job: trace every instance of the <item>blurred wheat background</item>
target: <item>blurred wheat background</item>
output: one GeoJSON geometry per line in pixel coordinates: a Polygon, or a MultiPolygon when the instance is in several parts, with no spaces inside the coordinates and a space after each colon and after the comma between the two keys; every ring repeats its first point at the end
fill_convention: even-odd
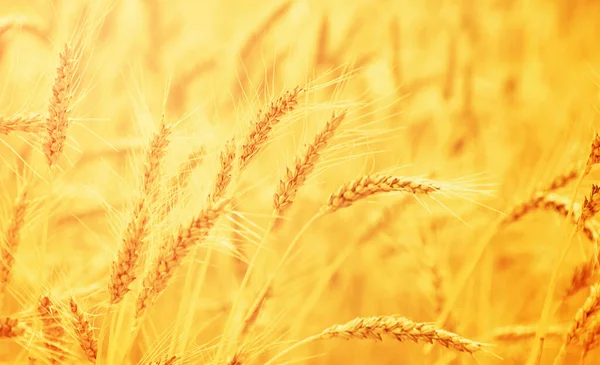
{"type": "Polygon", "coordinates": [[[600,154],[600,138],[596,134],[600,104],[600,3],[588,0],[337,1],[147,0],[0,0],[0,230],[0,363],[5,364],[482,364],[594,364],[600,361],[600,295],[596,220],[600,197],[594,186],[600,154]],[[359,182],[334,199],[329,196],[356,179],[372,174],[387,177],[379,194],[362,198],[359,182]],[[244,163],[247,136],[261,136],[256,123],[275,107],[277,116],[266,124],[265,143],[244,163]],[[305,178],[292,174],[308,147],[324,129],[323,140],[305,178]],[[160,291],[152,272],[171,272],[160,291]],[[359,317],[358,323],[310,337],[359,317]],[[135,232],[142,234],[137,246],[126,246],[135,232]],[[190,243],[167,252],[170,242],[190,243]],[[194,240],[172,241],[184,232],[194,240]],[[117,269],[115,262],[139,262],[117,269]],[[299,189],[289,194],[290,178],[299,189]]]}

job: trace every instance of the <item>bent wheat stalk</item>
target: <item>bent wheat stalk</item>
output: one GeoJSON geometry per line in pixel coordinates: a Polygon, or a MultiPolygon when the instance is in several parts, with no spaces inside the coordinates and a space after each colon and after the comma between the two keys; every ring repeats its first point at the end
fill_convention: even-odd
{"type": "Polygon", "coordinates": [[[284,355],[301,346],[314,341],[338,338],[349,340],[354,339],[369,339],[381,341],[385,337],[390,337],[401,342],[409,340],[418,343],[436,343],[449,349],[470,354],[483,350],[490,345],[470,340],[459,335],[439,328],[432,324],[415,322],[404,317],[393,315],[388,316],[375,316],[355,319],[344,324],[331,326],[320,333],[300,341],[284,350],[265,363],[265,365],[270,365],[284,355]]]}

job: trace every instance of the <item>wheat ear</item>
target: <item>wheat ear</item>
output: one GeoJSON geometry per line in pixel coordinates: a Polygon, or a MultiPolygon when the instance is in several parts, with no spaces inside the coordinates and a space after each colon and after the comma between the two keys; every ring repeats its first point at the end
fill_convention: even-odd
{"type": "Polygon", "coordinates": [[[476,352],[484,350],[489,345],[471,340],[451,332],[438,328],[434,325],[429,323],[418,323],[404,317],[392,315],[385,316],[360,317],[344,324],[335,325],[326,329],[319,334],[308,338],[299,342],[278,354],[265,363],[265,365],[270,365],[277,359],[301,345],[318,340],[340,338],[348,340],[353,339],[369,339],[381,341],[385,337],[390,337],[398,341],[403,342],[409,340],[419,343],[436,343],[447,348],[457,351],[472,354],[476,352]]]}
{"type": "Polygon", "coordinates": [[[86,314],[80,310],[73,298],[71,298],[69,304],[72,317],[71,321],[76,334],[77,339],[88,360],[92,363],[96,363],[98,348],[98,343],[95,335],[90,325],[86,314]]]}
{"type": "Polygon", "coordinates": [[[596,215],[600,210],[600,186],[596,185],[592,185],[590,194],[589,199],[585,196],[584,201],[582,208],[581,214],[578,220],[577,227],[580,231],[582,229],[585,223],[596,215]]]}
{"type": "Polygon", "coordinates": [[[235,139],[231,139],[226,143],[224,148],[219,157],[219,163],[220,161],[219,169],[213,187],[213,189],[210,195],[210,200],[214,203],[226,197],[227,189],[231,182],[233,169],[234,169],[236,156],[236,148],[235,139]]]}
{"type": "Polygon", "coordinates": [[[403,192],[415,194],[430,194],[441,190],[441,186],[436,182],[430,180],[411,177],[405,177],[374,174],[365,176],[349,182],[343,185],[333,194],[329,198],[327,203],[321,210],[322,214],[328,213],[332,213],[342,208],[349,207],[358,201],[379,193],[392,192],[403,192]]]}
{"type": "Polygon", "coordinates": [[[282,117],[293,110],[297,104],[297,99],[299,94],[302,90],[299,86],[294,89],[286,92],[271,102],[268,108],[264,111],[259,111],[257,119],[252,125],[249,133],[246,137],[242,146],[239,158],[239,165],[240,171],[244,169],[258,153],[263,146],[265,145],[274,126],[277,125],[282,117]]]}
{"type": "Polygon", "coordinates": [[[590,294],[582,306],[577,312],[569,326],[562,345],[554,361],[554,365],[561,365],[566,355],[567,348],[579,335],[580,330],[586,325],[591,317],[600,310],[600,283],[595,283],[590,289],[590,294]]]}
{"type": "Polygon", "coordinates": [[[65,331],[62,322],[60,314],[48,296],[42,296],[38,305],[38,310],[42,323],[42,333],[45,341],[44,345],[50,352],[49,358],[51,363],[56,364],[62,362],[65,358],[66,352],[59,346],[64,345],[64,337],[65,331]]]}
{"type": "Polygon", "coordinates": [[[67,43],[59,56],[60,60],[56,76],[52,90],[52,95],[48,109],[48,115],[46,119],[46,135],[42,145],[42,148],[44,152],[49,166],[54,166],[63,151],[67,130],[69,126],[69,110],[76,86],[75,75],[79,55],[75,47],[67,43]]]}
{"type": "Polygon", "coordinates": [[[206,151],[205,147],[202,146],[190,154],[185,162],[181,163],[176,174],[169,179],[167,190],[168,194],[170,195],[168,200],[165,205],[162,217],[165,217],[178,202],[181,199],[182,193],[189,185],[190,178],[193,172],[203,161],[206,151]]]}
{"type": "Polygon", "coordinates": [[[539,192],[532,197],[531,199],[516,206],[507,215],[502,224],[507,225],[519,221],[526,215],[541,209],[555,212],[566,218],[571,217],[571,222],[577,225],[581,224],[580,229],[591,242],[598,242],[598,235],[593,226],[586,221],[581,222],[582,208],[577,204],[573,204],[573,214],[570,214],[569,201],[567,198],[551,193],[539,192]]]}
{"type": "Polygon", "coordinates": [[[6,116],[0,116],[0,134],[8,135],[12,132],[17,132],[36,133],[41,131],[44,127],[43,118],[40,114],[16,114],[18,115],[6,116]]]}
{"type": "Polygon", "coordinates": [[[551,192],[557,190],[566,186],[570,183],[576,180],[579,174],[580,170],[577,166],[574,166],[565,171],[561,174],[557,176],[542,190],[546,192],[551,192]]]}
{"type": "Polygon", "coordinates": [[[5,287],[10,282],[10,276],[14,260],[14,256],[20,242],[20,233],[24,224],[26,211],[28,206],[27,194],[27,190],[23,189],[17,198],[13,209],[14,213],[9,222],[4,234],[4,241],[1,247],[0,252],[0,294],[2,293],[5,287]]]}
{"type": "MultiPolygon", "coordinates": [[[[536,344],[532,348],[526,363],[527,365],[540,363],[543,349],[545,332],[548,326],[555,287],[557,283],[560,268],[565,259],[580,225],[579,221],[576,227],[572,231],[569,239],[562,249],[552,272],[545,299],[543,304],[535,340],[536,344]]],[[[575,200],[580,186],[583,180],[589,173],[592,167],[600,162],[600,135],[596,133],[591,144],[589,155],[584,168],[577,180],[570,202],[571,207],[567,216],[569,222],[573,217],[575,200]]],[[[557,361],[562,361],[558,356],[557,361]]]]}
{"type": "MultiPolygon", "coordinates": [[[[496,341],[502,341],[509,342],[520,341],[534,338],[536,334],[536,326],[532,325],[514,325],[512,326],[508,326],[496,328],[493,332],[491,338],[496,341]]],[[[548,336],[559,337],[563,337],[565,333],[565,328],[558,326],[551,326],[547,333],[548,336]]]]}
{"type": "Polygon", "coordinates": [[[156,200],[160,174],[160,165],[169,144],[169,138],[171,134],[171,127],[166,124],[163,116],[159,131],[154,136],[147,154],[141,190],[135,203],[132,215],[125,230],[122,241],[122,246],[114,263],[113,261],[109,286],[110,300],[112,304],[120,303],[129,290],[129,285],[136,279],[136,272],[144,244],[149,232],[150,208],[156,200]]]}
{"type": "Polygon", "coordinates": [[[565,299],[575,294],[580,290],[592,284],[592,279],[594,276],[594,274],[598,267],[597,258],[594,257],[577,266],[574,271],[571,277],[570,283],[564,294],[565,299]]]}
{"type": "Polygon", "coordinates": [[[9,317],[5,317],[0,319],[0,339],[7,338],[12,338],[20,336],[25,333],[25,328],[20,324],[18,319],[9,317]]]}
{"type": "Polygon", "coordinates": [[[332,138],[346,116],[346,110],[338,114],[333,114],[323,129],[315,137],[312,144],[308,145],[305,153],[296,158],[294,169],[286,168],[286,174],[285,178],[281,179],[273,198],[275,212],[277,216],[281,216],[284,212],[294,201],[297,191],[305,182],[310,173],[314,170],[315,166],[319,159],[321,154],[326,147],[328,143],[332,138]]]}
{"type": "Polygon", "coordinates": [[[225,209],[227,201],[222,201],[215,203],[209,202],[198,216],[186,227],[180,227],[178,234],[174,237],[170,238],[160,249],[158,256],[152,265],[143,282],[143,286],[136,302],[136,308],[135,319],[140,318],[166,288],[169,282],[184,259],[189,253],[193,247],[207,238],[219,218],[225,209]]]}

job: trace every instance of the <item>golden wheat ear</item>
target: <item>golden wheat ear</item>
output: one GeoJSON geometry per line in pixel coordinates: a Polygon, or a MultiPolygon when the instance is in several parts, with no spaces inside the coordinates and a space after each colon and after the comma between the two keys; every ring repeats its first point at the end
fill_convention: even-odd
{"type": "Polygon", "coordinates": [[[4,238],[3,243],[0,248],[0,294],[2,294],[6,286],[10,281],[12,269],[16,252],[21,240],[21,231],[25,221],[25,217],[29,203],[28,198],[28,189],[23,189],[20,193],[15,202],[13,210],[14,213],[10,219],[4,233],[4,238]]]}
{"type": "Polygon", "coordinates": [[[65,330],[63,326],[61,315],[51,299],[47,296],[42,296],[39,301],[37,309],[42,323],[42,333],[44,341],[44,345],[48,351],[48,357],[51,363],[58,364],[66,359],[65,342],[65,330]]]}
{"type": "Polygon", "coordinates": [[[361,177],[346,183],[330,196],[326,204],[321,210],[321,214],[332,213],[343,208],[349,207],[359,201],[379,193],[398,192],[410,193],[420,195],[428,195],[442,190],[441,184],[431,180],[412,177],[405,177],[386,175],[374,174],[361,177]]]}
{"type": "Polygon", "coordinates": [[[136,304],[135,319],[140,319],[149,307],[155,302],[158,297],[166,288],[169,282],[177,270],[194,246],[198,244],[208,237],[212,229],[225,210],[229,201],[223,200],[214,204],[209,201],[200,214],[187,226],[181,226],[177,235],[171,238],[163,244],[159,251],[158,256],[152,264],[143,281],[142,288],[137,298],[136,304]]]}
{"type": "Polygon", "coordinates": [[[156,203],[161,174],[160,167],[169,145],[172,128],[165,121],[163,116],[159,130],[154,135],[147,153],[142,183],[129,221],[122,238],[122,246],[118,253],[117,258],[113,261],[109,285],[110,303],[116,304],[122,301],[126,294],[130,291],[129,287],[136,278],[140,259],[149,231],[150,215],[151,207],[156,203]]]}
{"type": "Polygon", "coordinates": [[[558,365],[562,364],[567,353],[567,347],[576,340],[583,336],[584,333],[582,332],[593,316],[600,311],[600,283],[596,283],[591,287],[589,295],[583,305],[577,312],[570,324],[565,335],[563,343],[554,361],[554,365],[558,365]]]}
{"type": "Polygon", "coordinates": [[[72,316],[71,321],[73,327],[75,331],[76,336],[81,348],[90,362],[94,364],[96,363],[98,348],[98,342],[89,322],[88,317],[79,307],[72,297],[69,303],[70,312],[72,316]]]}
{"type": "Polygon", "coordinates": [[[38,133],[44,129],[43,118],[41,114],[33,113],[35,114],[19,114],[8,116],[0,116],[0,134],[8,135],[9,134],[15,132],[34,133],[38,133]]]}
{"type": "Polygon", "coordinates": [[[471,340],[454,333],[441,329],[432,324],[415,322],[407,318],[395,315],[385,316],[359,317],[346,323],[332,326],[315,335],[293,345],[267,361],[265,365],[270,365],[285,354],[302,345],[319,340],[323,340],[339,338],[348,340],[355,339],[368,339],[381,341],[385,337],[391,338],[401,342],[408,340],[419,343],[436,343],[449,349],[470,354],[485,350],[492,345],[471,340]]]}
{"type": "Polygon", "coordinates": [[[76,47],[67,43],[59,55],[60,60],[56,75],[52,89],[52,94],[48,108],[48,114],[45,125],[46,133],[42,146],[48,165],[51,167],[56,164],[63,151],[68,128],[70,124],[69,117],[71,103],[77,85],[76,80],[76,72],[78,63],[79,51],[76,47]]]}
{"type": "Polygon", "coordinates": [[[323,151],[334,136],[336,131],[343,121],[346,115],[346,110],[338,114],[333,114],[324,127],[315,137],[313,142],[308,146],[306,150],[301,156],[297,157],[293,168],[286,168],[286,176],[281,180],[273,197],[274,208],[276,216],[281,217],[284,213],[294,201],[298,190],[305,182],[307,178],[314,169],[323,151]]]}
{"type": "Polygon", "coordinates": [[[280,96],[271,102],[267,109],[258,113],[257,120],[251,125],[250,130],[242,145],[239,157],[239,167],[240,171],[244,170],[247,166],[257,155],[267,142],[273,128],[279,123],[281,118],[296,108],[299,93],[304,89],[297,87],[295,89],[286,91],[280,96]]]}

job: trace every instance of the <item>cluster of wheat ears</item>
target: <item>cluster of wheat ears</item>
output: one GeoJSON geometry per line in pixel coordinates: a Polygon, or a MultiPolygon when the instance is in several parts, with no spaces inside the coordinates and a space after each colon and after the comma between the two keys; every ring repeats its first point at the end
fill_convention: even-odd
{"type": "MultiPolygon", "coordinates": [[[[396,313],[372,313],[340,324],[324,323],[321,331],[293,342],[260,338],[260,321],[285,268],[300,251],[305,238],[316,223],[359,207],[369,209],[368,201],[386,205],[386,197],[408,204],[402,197],[439,202],[441,198],[465,198],[482,190],[467,184],[380,171],[354,177],[330,192],[295,233],[288,227],[304,187],[322,171],[323,156],[337,150],[336,139],[345,128],[350,137],[362,103],[353,103],[310,106],[310,96],[326,88],[341,88],[357,69],[344,69],[331,82],[311,81],[275,92],[240,132],[230,136],[214,148],[195,142],[191,151],[171,175],[164,171],[182,119],[173,120],[165,110],[155,117],[156,130],[144,143],[140,160],[141,171],[132,200],[120,217],[118,248],[106,265],[108,276],[94,288],[53,291],[48,285],[40,284],[38,292],[17,299],[23,308],[9,313],[0,305],[0,347],[16,346],[7,363],[52,364],[92,363],[97,364],[280,364],[301,349],[331,339],[412,341],[426,345],[435,344],[472,358],[502,358],[497,353],[503,343],[529,340],[528,365],[539,365],[549,338],[558,337],[562,343],[553,361],[555,365],[565,364],[570,348],[580,349],[582,365],[589,353],[600,345],[600,285],[596,273],[600,267],[599,236],[593,220],[600,211],[600,185],[594,185],[581,202],[577,196],[584,180],[600,162],[600,134],[594,134],[584,162],[551,179],[544,187],[500,215],[492,236],[531,213],[540,210],[555,212],[572,228],[568,241],[562,246],[537,323],[496,328],[490,336],[477,340],[462,336],[451,309],[457,298],[449,297],[444,287],[447,277],[435,263],[429,265],[435,293],[435,318],[424,323],[396,313]],[[200,274],[190,269],[201,253],[209,263],[211,252],[219,250],[235,262],[222,270],[238,269],[234,299],[222,310],[227,314],[215,343],[199,343],[195,348],[157,343],[140,345],[145,332],[153,332],[153,319],[174,316],[189,343],[202,329],[203,323],[191,314],[171,313],[172,305],[161,309],[176,284],[185,285],[183,297],[195,301],[196,287],[176,280],[205,280],[211,267],[207,263],[200,274]],[[319,127],[289,165],[279,171],[278,183],[268,188],[273,197],[260,203],[271,211],[255,238],[251,249],[221,243],[222,230],[251,218],[244,217],[245,178],[275,138],[275,134],[298,110],[319,109],[319,127]],[[562,263],[579,238],[590,241],[595,250],[574,271],[560,304],[555,295],[562,263]],[[553,316],[561,303],[585,289],[589,294],[568,325],[557,324],[553,316]],[[217,168],[212,175],[202,170],[202,188],[192,176],[212,159],[217,168]],[[274,265],[265,265],[273,255],[273,247],[285,247],[274,265]],[[572,186],[573,196],[563,196],[560,190],[572,186]]],[[[57,56],[58,64],[46,110],[0,115],[0,138],[17,135],[45,157],[44,173],[34,170],[27,156],[20,158],[22,166],[13,170],[19,183],[6,221],[0,222],[0,303],[21,295],[14,273],[22,256],[24,231],[36,235],[36,251],[41,258],[40,272],[51,240],[53,199],[59,199],[63,168],[75,103],[81,90],[89,56],[83,36],[65,43],[57,56]],[[41,227],[28,228],[28,218],[41,215],[41,227]]],[[[466,267],[455,283],[463,286],[474,267],[466,267]]],[[[17,23],[7,20],[0,34],[17,23]]],[[[331,271],[337,273],[342,261],[333,263],[331,271]]],[[[287,314],[305,319],[306,313],[287,314]]],[[[459,358],[441,358],[439,364],[459,358]]],[[[196,311],[195,302],[189,305],[189,312],[196,311]]],[[[352,143],[366,143],[357,137],[352,143]]]]}

